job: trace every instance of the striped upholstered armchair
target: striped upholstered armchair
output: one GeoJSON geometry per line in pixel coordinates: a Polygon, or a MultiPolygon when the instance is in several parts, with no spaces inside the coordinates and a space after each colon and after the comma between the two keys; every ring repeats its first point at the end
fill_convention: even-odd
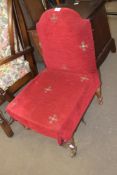
{"type": "MultiPolygon", "coordinates": [[[[34,61],[32,53],[32,49],[30,45],[29,39],[25,28],[25,24],[24,21],[18,1],[10,0],[0,0],[0,106],[5,100],[10,101],[14,98],[13,94],[22,86],[36,75],[37,71],[34,61]]],[[[3,114],[0,111],[0,124],[8,136],[9,136],[13,135],[13,133],[10,129],[7,122],[4,118],[3,114]]]]}

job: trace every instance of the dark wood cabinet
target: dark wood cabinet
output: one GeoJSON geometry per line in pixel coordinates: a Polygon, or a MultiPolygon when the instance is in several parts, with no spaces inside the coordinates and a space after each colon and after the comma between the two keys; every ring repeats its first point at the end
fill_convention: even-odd
{"type": "Polygon", "coordinates": [[[99,65],[101,65],[107,56],[109,52],[109,51],[116,52],[116,49],[115,42],[111,35],[109,26],[107,17],[105,9],[105,7],[103,6],[99,8],[91,20],[92,27],[93,31],[94,40],[95,44],[95,49],[97,61],[98,66],[99,65]]]}

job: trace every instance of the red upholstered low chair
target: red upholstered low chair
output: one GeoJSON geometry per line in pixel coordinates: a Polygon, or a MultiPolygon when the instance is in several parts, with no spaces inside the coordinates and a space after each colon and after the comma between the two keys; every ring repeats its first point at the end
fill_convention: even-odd
{"type": "Polygon", "coordinates": [[[40,20],[37,24],[37,30],[39,38],[42,54],[45,61],[46,67],[40,74],[27,85],[7,107],[7,111],[13,118],[21,123],[27,127],[31,128],[36,131],[50,137],[57,139],[59,144],[68,143],[72,151],[73,155],[76,154],[76,146],[75,146],[72,138],[75,130],[82,119],[83,115],[95,94],[97,95],[100,102],[101,102],[100,86],[100,82],[98,72],[96,67],[94,45],[92,35],[91,26],[89,20],[82,19],[77,12],[67,8],[57,8],[45,11],[40,20]]]}

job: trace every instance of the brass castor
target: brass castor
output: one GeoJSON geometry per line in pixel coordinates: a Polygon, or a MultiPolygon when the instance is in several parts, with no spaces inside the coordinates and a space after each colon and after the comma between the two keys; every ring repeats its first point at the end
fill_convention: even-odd
{"type": "Polygon", "coordinates": [[[77,152],[77,146],[75,144],[73,136],[69,141],[66,142],[65,140],[62,146],[69,149],[70,153],[70,157],[72,158],[76,156],[77,152]]]}

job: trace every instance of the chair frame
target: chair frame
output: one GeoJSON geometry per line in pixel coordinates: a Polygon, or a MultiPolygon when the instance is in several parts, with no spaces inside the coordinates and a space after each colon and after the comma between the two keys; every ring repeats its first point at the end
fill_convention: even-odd
{"type": "MultiPolygon", "coordinates": [[[[7,0],[8,8],[8,31],[10,43],[11,55],[6,58],[2,60],[0,60],[0,66],[13,60],[21,56],[25,56],[25,58],[29,63],[31,70],[31,72],[30,72],[16,82],[10,87],[5,92],[4,90],[0,88],[0,106],[3,102],[7,101],[9,102],[13,100],[14,96],[13,94],[18,90],[30,80],[36,76],[38,72],[37,69],[33,54],[33,50],[31,46],[28,34],[26,30],[25,22],[23,16],[20,6],[19,2],[16,0],[7,0]],[[15,48],[14,37],[13,26],[16,34],[16,36],[17,46],[19,43],[18,44],[19,40],[21,42],[22,50],[18,47],[18,51],[16,52],[15,53],[15,48]]],[[[7,136],[11,137],[13,134],[13,133],[7,121],[5,120],[3,115],[1,111],[0,112],[0,125],[5,132],[7,136]]]]}

